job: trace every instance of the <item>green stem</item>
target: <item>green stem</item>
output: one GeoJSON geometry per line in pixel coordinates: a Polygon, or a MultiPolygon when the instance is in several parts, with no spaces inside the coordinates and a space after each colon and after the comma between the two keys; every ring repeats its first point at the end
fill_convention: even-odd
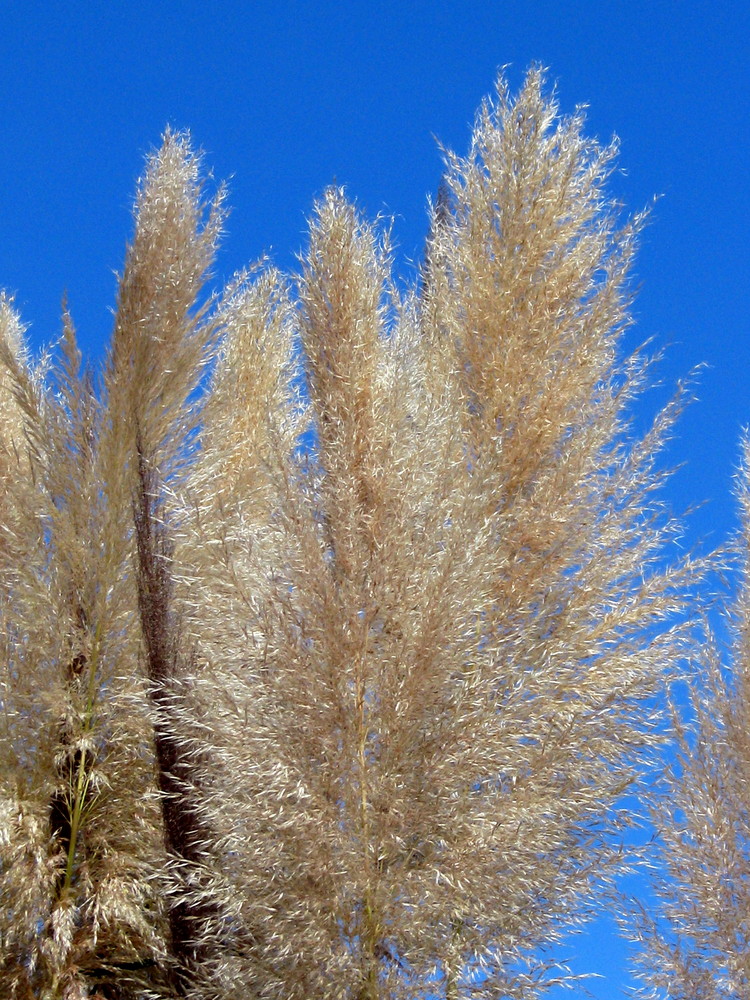
{"type": "MultiPolygon", "coordinates": [[[[91,776],[87,771],[88,755],[84,748],[80,753],[75,778],[75,789],[71,805],[70,835],[67,853],[65,875],[60,895],[65,896],[71,888],[74,873],[77,844],[86,805],[91,776]]],[[[93,712],[96,694],[96,675],[100,649],[102,630],[101,618],[95,630],[90,660],[86,707],[84,717],[83,735],[87,736],[93,729],[94,716],[93,712]]]]}
{"type": "Polygon", "coordinates": [[[361,1000],[378,1000],[378,960],[376,954],[379,932],[379,922],[373,906],[371,833],[368,806],[367,771],[367,746],[368,724],[366,700],[365,664],[367,655],[367,643],[369,631],[369,623],[363,623],[363,651],[360,657],[356,685],[358,724],[358,759],[360,774],[360,820],[361,834],[365,857],[366,885],[363,903],[363,925],[361,931],[361,943],[365,968],[361,1000]]]}
{"type": "Polygon", "coordinates": [[[450,956],[447,963],[446,974],[446,1000],[458,1000],[458,974],[460,965],[459,956],[460,955],[458,946],[463,922],[458,918],[452,918],[451,923],[450,956]]]}
{"type": "Polygon", "coordinates": [[[78,766],[75,795],[71,815],[71,825],[66,866],[65,877],[61,894],[66,895],[72,884],[75,856],[79,832],[89,780],[86,774],[86,750],[81,752],[78,766]]]}

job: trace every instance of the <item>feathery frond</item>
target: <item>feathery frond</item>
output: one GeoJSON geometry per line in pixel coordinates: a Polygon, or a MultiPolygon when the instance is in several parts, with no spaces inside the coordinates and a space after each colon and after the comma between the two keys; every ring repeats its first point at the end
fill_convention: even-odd
{"type": "Polygon", "coordinates": [[[266,266],[236,277],[218,297],[205,292],[223,220],[222,193],[206,202],[199,158],[185,136],[167,132],[141,181],[101,391],[82,365],[71,321],[65,316],[61,365],[44,377],[30,369],[9,301],[1,300],[4,373],[0,378],[4,659],[0,745],[10,762],[2,783],[0,984],[13,998],[46,997],[381,1000],[400,997],[533,997],[554,977],[540,950],[583,919],[622,865],[618,836],[628,818],[619,805],[660,737],[653,700],[683,652],[685,593],[700,571],[689,559],[670,564],[667,546],[679,528],[659,508],[657,457],[679,408],[677,401],[639,441],[629,431],[631,408],[648,378],[648,362],[622,354],[630,296],[628,275],[641,218],[623,225],[605,187],[616,150],[584,138],[582,114],[562,119],[535,69],[515,99],[500,80],[496,101],[482,105],[467,157],[449,156],[417,287],[399,293],[387,236],[333,187],[316,203],[298,284],[266,266]]]}

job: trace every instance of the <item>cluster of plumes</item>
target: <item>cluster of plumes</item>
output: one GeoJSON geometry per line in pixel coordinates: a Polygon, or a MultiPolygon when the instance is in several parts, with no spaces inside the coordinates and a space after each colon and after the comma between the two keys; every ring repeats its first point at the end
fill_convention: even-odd
{"type": "Polygon", "coordinates": [[[667,996],[676,1000],[750,1000],[750,575],[750,439],[745,438],[738,484],[742,526],[734,547],[741,566],[740,582],[734,603],[726,609],[719,635],[706,624],[706,637],[690,687],[688,703],[676,718],[678,753],[672,766],[668,768],[654,812],[654,821],[661,834],[661,862],[658,868],[656,917],[644,913],[637,923],[642,977],[648,985],[643,996],[667,996]]]}
{"type": "Polygon", "coordinates": [[[550,979],[540,950],[581,919],[618,870],[619,801],[658,735],[653,700],[682,652],[684,593],[696,570],[688,560],[668,567],[663,553],[676,528],[659,509],[657,454],[676,412],[666,411],[642,440],[629,435],[627,419],[648,371],[641,356],[622,358],[621,336],[628,323],[628,271],[639,221],[621,227],[605,186],[615,152],[583,137],[581,114],[562,120],[536,69],[514,100],[503,87],[480,111],[467,158],[450,156],[417,283],[404,293],[393,282],[387,237],[333,188],[317,204],[297,285],[269,267],[241,275],[216,299],[202,291],[222,226],[221,196],[208,204],[187,138],[169,133],[148,166],[136,203],[135,233],[120,284],[112,347],[99,382],[82,367],[71,322],[66,318],[60,366],[31,368],[11,304],[3,299],[1,600],[3,659],[0,695],[0,990],[10,998],[159,997],[367,1000],[402,997],[531,997],[550,979]]]}

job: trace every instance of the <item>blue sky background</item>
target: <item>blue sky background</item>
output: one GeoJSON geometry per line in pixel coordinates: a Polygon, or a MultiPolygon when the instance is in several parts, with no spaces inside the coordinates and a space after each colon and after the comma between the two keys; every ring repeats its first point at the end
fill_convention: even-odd
{"type": "MultiPolygon", "coordinates": [[[[619,0],[471,2],[290,2],[53,2],[0,2],[0,285],[14,293],[35,347],[58,335],[61,296],[65,290],[86,351],[99,357],[110,334],[115,278],[131,228],[129,208],[145,153],[156,145],[166,124],[190,129],[217,178],[230,178],[232,214],[218,269],[219,281],[268,251],[279,266],[290,267],[301,246],[313,198],[335,179],[371,214],[393,215],[400,263],[408,273],[419,256],[426,229],[426,195],[436,193],[442,164],[435,140],[464,153],[474,112],[504,64],[515,88],[532,60],[548,66],[564,112],[588,103],[589,132],[606,142],[614,132],[621,138],[621,172],[613,179],[613,192],[634,212],[660,194],[636,267],[641,288],[630,345],[651,338],[668,352],[658,372],[664,384],[644,400],[643,420],[694,366],[704,363],[693,404],[682,420],[667,458],[683,466],[672,483],[669,500],[678,509],[707,502],[690,520],[684,544],[721,542],[736,523],[731,488],[741,427],[750,422],[750,345],[748,325],[748,182],[750,8],[746,3],[619,0]]],[[[627,980],[624,950],[606,921],[565,954],[580,953],[575,967],[601,972],[607,978],[589,988],[601,1000],[616,997],[627,980]]]]}

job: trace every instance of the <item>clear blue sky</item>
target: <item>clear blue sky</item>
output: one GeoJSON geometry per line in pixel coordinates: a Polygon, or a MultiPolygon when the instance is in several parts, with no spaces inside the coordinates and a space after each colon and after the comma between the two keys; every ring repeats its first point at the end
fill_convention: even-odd
{"type": "MultiPolygon", "coordinates": [[[[750,421],[750,346],[747,303],[750,16],[746,2],[638,0],[426,2],[422,0],[279,2],[52,2],[0,4],[0,143],[0,286],[15,293],[35,347],[57,336],[61,296],[66,289],[83,345],[98,356],[109,335],[117,269],[130,231],[130,205],[144,153],[157,144],[165,124],[190,129],[218,178],[231,178],[232,215],[218,270],[222,278],[266,252],[286,268],[304,242],[305,220],[314,197],[335,178],[371,214],[393,214],[402,264],[418,257],[426,227],[426,194],[436,192],[442,163],[434,139],[463,153],[475,110],[504,64],[515,87],[532,60],[548,66],[564,111],[588,103],[590,132],[606,141],[614,132],[621,138],[621,173],[614,180],[615,193],[634,211],[661,195],[639,257],[638,325],[630,342],[652,339],[669,350],[660,371],[665,385],[643,404],[651,412],[677,378],[704,361],[695,403],[683,419],[668,458],[686,466],[676,476],[669,499],[677,507],[709,501],[692,519],[685,543],[722,541],[735,522],[730,490],[740,428],[750,421]]],[[[609,977],[590,991],[602,1000],[618,995],[625,980],[623,949],[601,925],[583,951],[584,963],[609,977]]]]}

